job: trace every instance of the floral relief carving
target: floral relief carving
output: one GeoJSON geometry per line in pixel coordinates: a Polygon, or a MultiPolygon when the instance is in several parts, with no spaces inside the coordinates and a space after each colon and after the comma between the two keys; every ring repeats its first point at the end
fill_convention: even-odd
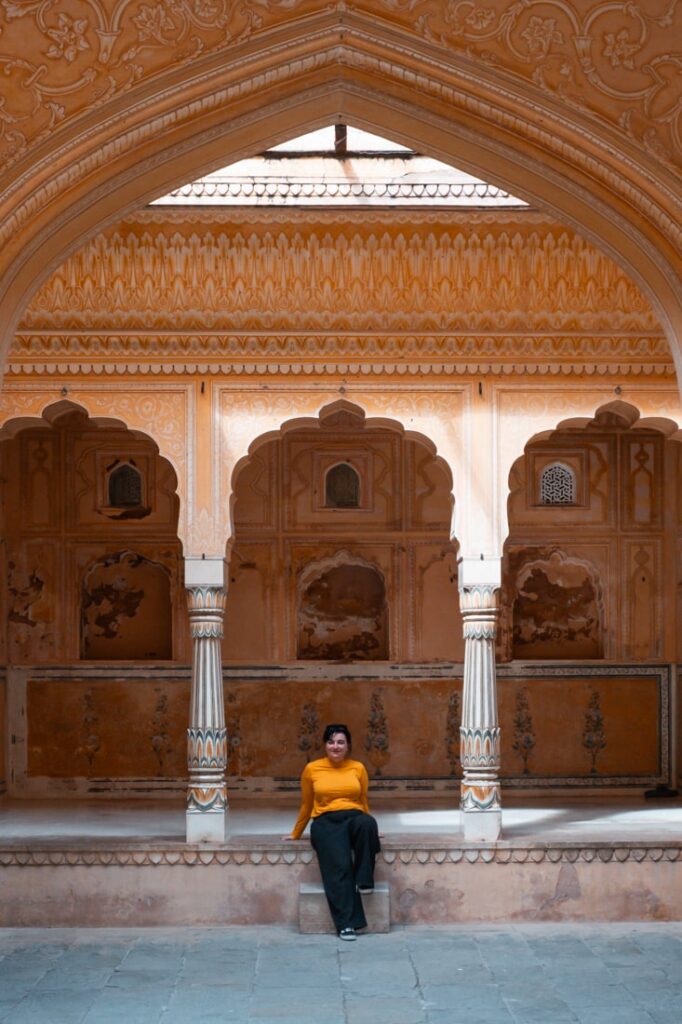
{"type": "Polygon", "coordinates": [[[387,20],[452,54],[500,68],[531,83],[572,106],[578,105],[612,124],[656,154],[677,161],[682,155],[680,72],[682,56],[671,48],[671,39],[680,38],[681,14],[676,0],[654,0],[646,5],[622,0],[597,3],[584,0],[528,0],[510,5],[506,0],[492,0],[484,5],[465,0],[436,3],[431,0],[366,0],[354,4],[350,12],[343,0],[320,4],[318,0],[169,0],[159,3],[128,0],[85,0],[78,14],[67,13],[48,0],[0,0],[0,63],[3,73],[0,89],[0,157],[5,164],[64,120],[170,67],[225,49],[294,18],[334,10],[352,26],[355,13],[376,15],[380,24],[387,20]]]}
{"type": "Polygon", "coordinates": [[[527,688],[522,687],[517,690],[515,698],[514,721],[514,739],[512,747],[521,758],[525,775],[529,774],[529,760],[531,752],[536,745],[536,738],[532,715],[530,709],[527,688]]]}
{"type": "Polygon", "coordinates": [[[438,6],[426,0],[382,0],[385,7],[406,19],[410,14],[419,33],[433,43],[458,51],[531,80],[539,88],[614,123],[630,137],[661,157],[678,162],[682,156],[682,91],[679,86],[682,55],[669,47],[682,31],[682,13],[677,0],[661,0],[646,4],[618,0],[596,3],[585,0],[529,0],[511,5],[502,0],[481,6],[469,0],[454,0],[438,6]]]}
{"type": "Polygon", "coordinates": [[[377,777],[381,777],[383,768],[391,758],[388,726],[382,690],[378,689],[372,692],[370,699],[370,711],[367,724],[367,731],[364,744],[367,755],[373,767],[377,777]]]}
{"type": "Polygon", "coordinates": [[[459,691],[453,691],[449,697],[447,706],[445,740],[446,753],[451,775],[455,776],[461,773],[460,746],[460,725],[461,721],[460,696],[459,691]]]}
{"type": "Polygon", "coordinates": [[[0,87],[0,160],[8,163],[49,132],[55,124],[125,90],[142,79],[177,64],[188,62],[205,53],[237,42],[264,26],[266,21],[280,20],[302,0],[285,0],[274,5],[265,0],[164,0],[160,3],[138,3],[133,0],[85,0],[79,16],[56,9],[53,0],[0,0],[0,68],[4,73],[4,88],[0,87]]]}
{"type": "Polygon", "coordinates": [[[61,11],[57,16],[57,27],[45,29],[46,35],[53,41],[46,51],[48,57],[56,59],[63,57],[70,63],[76,59],[80,51],[89,49],[90,45],[85,35],[88,24],[87,19],[75,19],[61,11]]]}
{"type": "Polygon", "coordinates": [[[95,758],[101,747],[101,738],[99,734],[99,718],[92,689],[88,689],[83,693],[82,704],[81,744],[75,751],[76,755],[83,755],[87,760],[89,769],[92,770],[95,758]]]}
{"type": "Polygon", "coordinates": [[[163,689],[155,687],[156,700],[152,717],[150,722],[151,734],[150,739],[151,745],[158,762],[159,771],[163,772],[167,756],[173,753],[174,745],[170,735],[169,706],[169,701],[167,693],[163,689]]]}
{"type": "Polygon", "coordinates": [[[590,693],[588,704],[584,717],[584,723],[582,743],[590,758],[591,762],[590,773],[597,774],[597,759],[599,755],[606,747],[607,743],[604,719],[601,704],[601,697],[599,691],[592,687],[590,693]]]}
{"type": "Polygon", "coordinates": [[[241,712],[238,693],[227,689],[224,694],[227,741],[227,757],[226,774],[233,776],[239,776],[244,770],[241,719],[241,712]]]}
{"type": "Polygon", "coordinates": [[[304,703],[301,714],[298,741],[298,748],[306,757],[307,763],[322,746],[322,735],[320,727],[320,721],[316,703],[312,700],[304,703]]]}

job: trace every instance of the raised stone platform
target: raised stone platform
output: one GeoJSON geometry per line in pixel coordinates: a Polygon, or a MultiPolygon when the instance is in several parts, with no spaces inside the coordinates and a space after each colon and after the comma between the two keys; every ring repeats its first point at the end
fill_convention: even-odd
{"type": "MultiPolygon", "coordinates": [[[[299,887],[299,899],[298,903],[299,917],[299,931],[304,934],[335,934],[336,930],[332,920],[322,883],[302,883],[299,887]]],[[[389,886],[385,883],[377,883],[372,894],[362,894],[363,907],[367,921],[367,930],[371,933],[387,933],[390,929],[390,903],[389,886]]]]}
{"type": "MultiPolygon", "coordinates": [[[[297,927],[299,885],[319,883],[318,867],[307,839],[287,843],[279,838],[294,819],[294,807],[236,808],[232,815],[233,837],[224,843],[188,845],[182,841],[183,807],[168,804],[94,803],[17,804],[4,800],[0,802],[0,925],[106,926],[276,923],[297,927]]],[[[384,836],[376,870],[377,881],[390,885],[392,924],[561,920],[682,920],[682,801],[654,803],[631,799],[622,801],[525,804],[503,810],[503,839],[492,844],[466,843],[461,836],[458,811],[422,805],[374,807],[384,836]]]]}

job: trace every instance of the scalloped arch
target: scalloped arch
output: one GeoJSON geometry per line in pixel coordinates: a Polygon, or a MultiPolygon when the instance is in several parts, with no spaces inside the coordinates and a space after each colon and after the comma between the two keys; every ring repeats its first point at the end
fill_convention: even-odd
{"type": "Polygon", "coordinates": [[[437,452],[436,445],[425,435],[417,431],[406,429],[400,421],[391,418],[374,416],[368,418],[363,407],[346,399],[338,399],[321,407],[317,416],[302,416],[284,420],[278,429],[266,431],[260,434],[249,443],[246,455],[236,461],[230,479],[228,550],[234,534],[234,507],[238,477],[255,453],[264,445],[281,439],[284,435],[301,430],[320,429],[325,425],[333,424],[336,418],[340,417],[362,429],[373,430],[377,429],[391,431],[422,446],[431,454],[435,462],[446,474],[450,491],[452,507],[452,522],[451,537],[454,537],[454,518],[455,504],[453,474],[453,469],[447,460],[437,452]]]}
{"type": "Polygon", "coordinates": [[[523,453],[516,458],[510,468],[507,480],[507,505],[511,497],[514,475],[520,471],[529,447],[536,443],[549,440],[558,433],[569,431],[576,433],[593,428],[618,426],[624,431],[635,429],[653,430],[663,435],[668,440],[682,443],[682,430],[675,421],[667,417],[641,417],[639,409],[631,403],[620,400],[614,400],[601,405],[596,409],[593,417],[574,417],[559,421],[554,428],[536,433],[526,441],[523,453]]]}
{"type": "Polygon", "coordinates": [[[134,426],[120,418],[97,415],[88,405],[87,398],[51,400],[41,397],[42,407],[26,415],[11,415],[0,421],[0,442],[14,438],[23,430],[41,427],[48,429],[52,427],[64,416],[74,413],[80,413],[94,426],[99,429],[115,429],[126,430],[135,438],[150,442],[161,457],[172,467],[175,477],[179,509],[178,534],[184,546],[186,537],[183,526],[186,522],[186,487],[184,483],[184,467],[178,465],[173,452],[167,451],[162,439],[161,443],[146,429],[134,426]]]}

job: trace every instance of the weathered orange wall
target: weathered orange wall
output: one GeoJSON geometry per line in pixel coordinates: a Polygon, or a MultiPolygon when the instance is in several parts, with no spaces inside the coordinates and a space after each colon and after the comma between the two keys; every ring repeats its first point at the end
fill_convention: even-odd
{"type": "MultiPolygon", "coordinates": [[[[340,671],[335,678],[225,680],[225,704],[230,747],[228,772],[234,786],[239,778],[296,779],[305,761],[321,754],[321,730],[327,721],[346,721],[354,736],[354,753],[364,761],[374,779],[440,780],[459,777],[459,725],[461,705],[461,678],[344,678],[340,671]]],[[[524,678],[500,678],[499,693],[504,778],[596,780],[600,777],[654,777],[658,769],[658,683],[652,674],[631,675],[524,678]]],[[[185,741],[189,694],[188,679],[150,680],[140,676],[95,680],[71,679],[29,680],[27,696],[29,726],[28,769],[31,775],[110,777],[182,777],[185,773],[185,741]]]]}
{"type": "Polygon", "coordinates": [[[6,681],[3,674],[0,678],[0,794],[5,793],[7,782],[7,759],[8,745],[6,704],[7,696],[7,690],[6,681]]]}

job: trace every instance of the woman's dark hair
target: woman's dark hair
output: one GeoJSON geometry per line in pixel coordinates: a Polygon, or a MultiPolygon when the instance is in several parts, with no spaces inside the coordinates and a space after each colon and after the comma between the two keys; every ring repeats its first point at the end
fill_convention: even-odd
{"type": "Polygon", "coordinates": [[[337,724],[330,724],[325,727],[323,735],[323,742],[326,744],[332,737],[335,733],[341,733],[346,737],[349,749],[351,748],[352,744],[351,735],[348,727],[344,724],[337,724]]]}

